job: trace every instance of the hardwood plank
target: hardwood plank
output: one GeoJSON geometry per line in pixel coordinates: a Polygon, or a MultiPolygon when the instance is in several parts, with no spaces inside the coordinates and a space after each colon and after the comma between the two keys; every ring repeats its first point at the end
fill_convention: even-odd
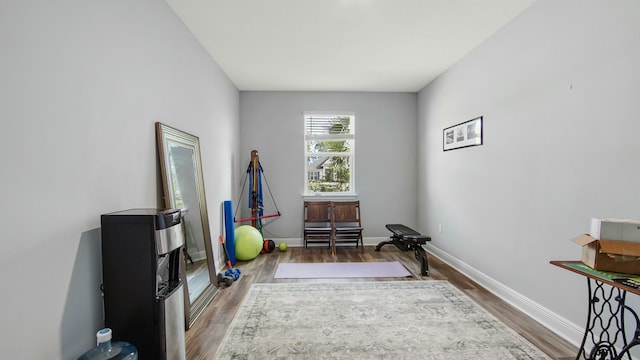
{"type": "Polygon", "coordinates": [[[358,281],[419,280],[447,280],[495,316],[546,353],[553,359],[558,360],[575,359],[578,349],[541,325],[435,257],[428,255],[430,276],[420,276],[420,267],[412,252],[403,252],[390,245],[386,245],[379,252],[375,252],[373,246],[366,246],[364,250],[350,246],[338,247],[337,254],[333,256],[327,246],[315,246],[307,248],[289,248],[285,253],[277,250],[272,253],[259,255],[256,259],[236,264],[242,273],[241,278],[230,287],[221,289],[211,303],[203,312],[192,327],[186,333],[186,342],[187,360],[209,360],[215,358],[215,354],[245,295],[252,283],[303,282],[313,282],[324,281],[319,279],[274,279],[273,277],[279,263],[294,262],[311,262],[316,263],[329,262],[354,262],[399,261],[412,273],[412,277],[402,278],[376,278],[336,279],[337,281],[352,282],[358,281]]]}

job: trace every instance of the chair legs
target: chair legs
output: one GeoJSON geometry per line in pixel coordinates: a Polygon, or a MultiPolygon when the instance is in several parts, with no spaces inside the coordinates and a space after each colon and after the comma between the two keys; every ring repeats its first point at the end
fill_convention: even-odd
{"type": "MultiPolygon", "coordinates": [[[[336,255],[337,251],[337,240],[338,236],[334,233],[331,238],[331,245],[332,255],[336,255]]],[[[360,247],[361,248],[361,252],[364,252],[364,248],[363,235],[361,232],[355,239],[356,248],[360,247]]],[[[352,238],[349,237],[347,241],[343,241],[346,242],[351,242],[352,238]]]]}
{"type": "Polygon", "coordinates": [[[334,257],[336,254],[336,242],[334,237],[332,237],[331,244],[331,253],[334,257]]]}
{"type": "Polygon", "coordinates": [[[303,246],[305,249],[309,248],[309,244],[312,243],[316,243],[320,244],[321,243],[326,243],[331,250],[332,239],[332,235],[330,234],[319,233],[315,233],[303,234],[303,246]]]}

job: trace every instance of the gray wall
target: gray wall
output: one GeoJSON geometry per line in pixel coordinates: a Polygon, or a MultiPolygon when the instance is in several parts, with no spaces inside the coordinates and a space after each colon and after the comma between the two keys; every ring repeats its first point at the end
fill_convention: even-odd
{"type": "MultiPolygon", "coordinates": [[[[265,237],[300,245],[302,233],[302,211],[304,180],[304,126],[303,111],[353,111],[356,116],[356,138],[355,189],[361,204],[365,238],[387,237],[386,223],[400,222],[412,226],[416,223],[416,198],[417,164],[416,145],[417,93],[339,93],[313,92],[244,92],[240,94],[241,140],[241,152],[244,156],[245,170],[249,163],[251,149],[258,150],[265,175],[282,216],[265,224],[265,237]]],[[[240,204],[243,208],[247,207],[246,189],[240,204]]],[[[265,213],[270,213],[268,199],[265,195],[265,213]]],[[[240,193],[233,199],[237,203],[240,193]]],[[[241,187],[243,178],[237,186],[241,187]]]]}
{"type": "Polygon", "coordinates": [[[239,92],[195,40],[165,2],[152,0],[74,1],[42,1],[3,0],[0,5],[0,117],[2,124],[0,187],[0,236],[3,248],[0,252],[0,277],[2,281],[0,340],[1,357],[20,359],[75,359],[81,353],[95,346],[95,333],[102,325],[100,235],[100,214],[127,208],[158,206],[158,175],[154,123],[160,121],[200,137],[211,230],[216,243],[220,228],[219,203],[232,196],[232,180],[227,174],[238,171],[237,164],[239,92]]]}
{"type": "Polygon", "coordinates": [[[542,320],[575,339],[577,329],[584,324],[586,312],[585,279],[550,265],[549,259],[579,259],[580,249],[568,240],[589,230],[590,217],[640,218],[637,188],[640,171],[638,164],[640,124],[638,117],[640,113],[640,2],[627,0],[607,1],[568,1],[539,0],[515,20],[419,93],[419,136],[426,141],[419,143],[419,228],[433,236],[432,249],[473,276],[514,301],[542,320]],[[442,152],[442,128],[482,115],[485,121],[483,146],[442,152]],[[560,315],[554,320],[544,316],[560,315]]]}

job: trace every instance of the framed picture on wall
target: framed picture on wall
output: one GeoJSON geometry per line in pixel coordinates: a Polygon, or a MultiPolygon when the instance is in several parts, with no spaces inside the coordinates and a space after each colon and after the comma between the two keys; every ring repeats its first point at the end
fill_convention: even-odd
{"type": "Polygon", "coordinates": [[[483,144],[483,117],[482,116],[466,121],[444,129],[443,132],[443,151],[445,151],[462,148],[481,145],[483,144]]]}

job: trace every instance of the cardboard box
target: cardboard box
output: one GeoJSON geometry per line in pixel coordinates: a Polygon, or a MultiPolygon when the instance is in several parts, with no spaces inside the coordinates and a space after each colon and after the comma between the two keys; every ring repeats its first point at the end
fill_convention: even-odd
{"type": "Polygon", "coordinates": [[[596,239],[588,234],[583,234],[571,240],[582,247],[581,261],[587,265],[597,270],[640,275],[640,243],[611,240],[596,239]]]}
{"type": "Polygon", "coordinates": [[[640,222],[631,220],[621,219],[599,219],[593,218],[591,221],[591,226],[590,235],[596,239],[616,240],[634,242],[640,243],[640,222]]]}

